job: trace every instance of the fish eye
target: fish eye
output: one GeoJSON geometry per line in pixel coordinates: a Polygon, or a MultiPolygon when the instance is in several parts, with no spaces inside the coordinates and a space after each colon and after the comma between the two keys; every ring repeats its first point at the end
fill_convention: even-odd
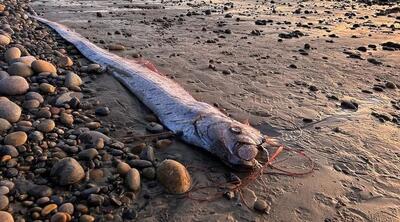
{"type": "Polygon", "coordinates": [[[241,134],[242,132],[241,128],[236,126],[232,126],[234,127],[230,127],[230,131],[233,133],[237,134],[241,134]]]}

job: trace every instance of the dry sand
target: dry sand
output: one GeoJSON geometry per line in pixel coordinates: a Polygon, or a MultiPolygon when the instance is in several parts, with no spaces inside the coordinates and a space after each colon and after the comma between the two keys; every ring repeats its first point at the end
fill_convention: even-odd
{"type": "MultiPolygon", "coordinates": [[[[399,12],[385,16],[374,16],[380,10],[395,6],[369,6],[355,2],[315,1],[237,1],[172,1],[77,1],[34,1],[32,5],[38,14],[69,26],[103,47],[112,44],[121,44],[127,49],[115,53],[133,59],[139,55],[153,62],[161,72],[173,78],[199,100],[214,104],[237,119],[246,120],[269,135],[274,136],[295,149],[302,150],[313,158],[317,166],[313,174],[303,177],[294,177],[271,175],[263,175],[266,186],[259,180],[244,190],[244,196],[250,205],[258,198],[267,201],[270,207],[268,214],[260,214],[248,209],[238,201],[222,199],[211,202],[200,202],[168,195],[156,195],[150,186],[145,185],[135,206],[139,211],[139,221],[400,221],[400,125],[390,121],[381,121],[371,114],[375,112],[382,114],[381,119],[399,117],[400,113],[393,105],[400,102],[400,89],[383,88],[382,93],[373,89],[374,85],[400,84],[400,51],[385,51],[380,44],[389,41],[400,43],[399,12]],[[280,33],[288,33],[299,29],[304,36],[278,41],[280,33]],[[355,100],[359,110],[348,110],[340,108],[341,100],[355,100]],[[374,58],[383,63],[377,66],[366,59],[374,58]],[[267,20],[266,25],[256,25],[255,20],[267,20]],[[360,46],[366,47],[368,52],[357,51],[360,46]],[[345,52],[349,53],[362,59],[350,58],[345,52]],[[311,48],[302,52],[305,44],[309,44],[311,48]],[[211,9],[211,15],[204,15],[207,9],[211,9]],[[371,44],[376,45],[377,49],[367,48],[371,44]]],[[[97,91],[97,97],[106,102],[112,109],[111,115],[104,119],[117,126],[113,136],[122,139],[128,131],[145,132],[144,116],[150,112],[110,76],[103,75],[91,84],[97,91]]],[[[212,176],[218,178],[231,171],[216,159],[194,147],[177,142],[164,151],[157,151],[157,158],[162,159],[171,155],[186,165],[216,169],[212,176]]],[[[306,169],[304,160],[295,155],[280,165],[298,171],[306,169]]],[[[191,170],[196,185],[213,184],[200,170],[191,170]]],[[[290,154],[284,153],[281,158],[290,154]]]]}

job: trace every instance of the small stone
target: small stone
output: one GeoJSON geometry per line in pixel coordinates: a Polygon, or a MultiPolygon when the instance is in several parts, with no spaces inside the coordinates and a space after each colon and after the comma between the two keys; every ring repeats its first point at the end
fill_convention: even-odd
{"type": "Polygon", "coordinates": [[[169,193],[175,194],[179,194],[187,192],[191,186],[191,180],[190,175],[185,166],[178,162],[174,160],[167,159],[161,162],[157,169],[157,177],[158,181],[162,184],[169,193]]]}
{"type": "Polygon", "coordinates": [[[19,156],[19,152],[18,151],[14,146],[10,145],[0,145],[0,155],[2,156],[6,155],[10,155],[11,157],[15,158],[19,156]]]}
{"type": "Polygon", "coordinates": [[[86,127],[92,130],[93,130],[97,129],[101,127],[101,123],[97,122],[88,122],[90,123],[86,123],[85,126],[86,127]]]}
{"type": "Polygon", "coordinates": [[[144,168],[153,166],[152,162],[146,160],[134,159],[129,161],[129,165],[130,165],[136,168],[144,168]]]}
{"type": "Polygon", "coordinates": [[[392,83],[394,82],[389,82],[389,81],[385,83],[386,88],[391,89],[396,89],[397,88],[396,84],[392,83]]]}
{"type": "Polygon", "coordinates": [[[14,220],[11,214],[5,211],[0,211],[0,221],[3,222],[14,222],[14,220]]]}
{"type": "Polygon", "coordinates": [[[101,70],[101,66],[98,64],[91,64],[87,66],[87,70],[89,73],[94,72],[99,72],[101,70]]]}
{"type": "Polygon", "coordinates": [[[75,159],[68,157],[59,161],[53,166],[51,170],[50,175],[57,178],[57,180],[56,180],[59,184],[63,186],[77,183],[85,177],[85,173],[81,165],[75,159]]]}
{"type": "Polygon", "coordinates": [[[1,80],[10,76],[6,71],[0,71],[0,80],[1,80]]]}
{"type": "Polygon", "coordinates": [[[79,221],[80,222],[94,222],[95,218],[93,216],[85,214],[85,215],[80,216],[79,221]]]}
{"type": "Polygon", "coordinates": [[[146,179],[153,180],[154,180],[156,175],[156,171],[155,171],[154,167],[147,167],[149,168],[145,168],[142,170],[142,174],[146,179]]]}
{"type": "Polygon", "coordinates": [[[268,206],[268,205],[265,201],[261,200],[257,200],[256,202],[255,200],[254,206],[253,206],[255,210],[259,211],[260,212],[265,212],[267,210],[268,206]]]}
{"type": "Polygon", "coordinates": [[[3,95],[12,96],[25,94],[28,90],[29,89],[29,85],[25,78],[24,78],[20,76],[9,76],[11,77],[7,77],[0,80],[0,95],[3,95]]]}
{"type": "Polygon", "coordinates": [[[4,60],[5,58],[6,62],[10,63],[12,61],[21,57],[21,52],[19,48],[15,47],[12,47],[10,48],[6,51],[4,55],[4,60]]]}
{"type": "Polygon", "coordinates": [[[27,135],[26,133],[21,131],[17,131],[9,134],[4,138],[4,143],[5,145],[20,146],[24,144],[27,140],[27,135]]]}
{"type": "Polygon", "coordinates": [[[72,72],[68,72],[65,77],[65,80],[64,85],[68,88],[72,88],[81,86],[83,82],[82,81],[80,77],[76,74],[72,72]]]}
{"type": "Polygon", "coordinates": [[[12,126],[6,119],[0,118],[0,134],[7,132],[12,126]]]}
{"type": "Polygon", "coordinates": [[[71,203],[65,203],[61,205],[58,210],[59,212],[63,212],[67,213],[71,215],[73,215],[74,211],[74,205],[71,203]]]}
{"type": "Polygon", "coordinates": [[[53,191],[51,188],[45,185],[34,185],[28,190],[28,194],[36,198],[46,197],[50,197],[52,195],[53,191]]]}
{"type": "Polygon", "coordinates": [[[96,115],[103,116],[107,116],[110,112],[109,108],[107,107],[98,107],[97,109],[96,107],[95,113],[96,115]]]}
{"type": "Polygon", "coordinates": [[[1,195],[0,196],[0,210],[4,210],[8,207],[9,203],[9,200],[7,196],[1,195]]]}
{"type": "Polygon", "coordinates": [[[128,188],[133,191],[138,191],[140,188],[141,183],[140,180],[140,174],[138,170],[134,168],[131,168],[127,173],[125,179],[125,183],[126,183],[128,188]]]}
{"type": "Polygon", "coordinates": [[[32,62],[36,60],[36,58],[32,56],[23,56],[19,58],[14,60],[13,62],[21,62],[29,66],[31,66],[32,62]]]}
{"type": "Polygon", "coordinates": [[[88,198],[88,203],[92,206],[98,206],[102,205],[104,201],[104,197],[98,194],[90,194],[88,198]]]}
{"type": "Polygon", "coordinates": [[[36,129],[44,133],[48,133],[52,131],[55,127],[55,122],[53,120],[49,119],[47,119],[40,121],[40,122],[36,127],[36,129]]]}
{"type": "Polygon", "coordinates": [[[39,86],[40,90],[45,93],[50,94],[54,93],[56,89],[56,87],[50,84],[46,83],[41,83],[39,86]]]}
{"type": "Polygon", "coordinates": [[[40,102],[37,100],[34,99],[30,100],[25,100],[22,105],[23,108],[27,110],[33,110],[39,107],[40,106],[40,102]]]}
{"type": "Polygon", "coordinates": [[[358,104],[356,102],[344,100],[344,101],[341,102],[341,107],[342,109],[346,109],[357,110],[358,108],[358,104]]]}
{"type": "Polygon", "coordinates": [[[0,118],[1,118],[5,119],[11,123],[17,122],[19,119],[21,115],[21,108],[16,104],[9,100],[5,97],[0,97],[0,118]]]}
{"type": "Polygon", "coordinates": [[[46,61],[42,60],[36,60],[32,62],[31,66],[34,71],[34,72],[39,73],[46,72],[53,73],[57,73],[57,71],[56,67],[52,64],[46,61]]]}
{"type": "Polygon", "coordinates": [[[57,209],[57,205],[55,204],[50,204],[46,206],[42,209],[41,214],[43,216],[45,216],[49,214],[53,211],[57,209]]]}
{"type": "Polygon", "coordinates": [[[6,186],[0,186],[0,195],[7,195],[10,191],[10,189],[6,186]]]}
{"type": "Polygon", "coordinates": [[[11,38],[5,35],[1,34],[0,35],[0,44],[1,46],[5,46],[9,44],[10,44],[11,40],[11,38]]]}
{"type": "Polygon", "coordinates": [[[146,129],[147,130],[152,133],[159,133],[163,132],[164,128],[162,125],[155,122],[149,122],[151,123],[147,124],[146,129]]]}
{"type": "Polygon", "coordinates": [[[28,77],[32,76],[33,72],[33,71],[30,66],[24,63],[20,62],[16,62],[12,64],[11,64],[8,69],[7,71],[10,75],[15,76],[28,77]]]}
{"type": "Polygon", "coordinates": [[[62,212],[58,212],[52,216],[50,222],[68,222],[68,218],[66,214],[62,212]]]}
{"type": "Polygon", "coordinates": [[[119,163],[118,161],[117,168],[117,172],[121,175],[123,176],[127,174],[131,168],[127,163],[120,161],[119,163]]]}
{"type": "Polygon", "coordinates": [[[89,131],[84,133],[83,133],[79,135],[79,139],[82,143],[90,145],[92,145],[96,144],[99,138],[101,138],[105,141],[104,142],[108,143],[111,139],[107,136],[100,132],[96,131],[89,131]]]}
{"type": "Polygon", "coordinates": [[[157,141],[155,146],[156,146],[157,149],[162,149],[167,147],[171,145],[172,143],[173,142],[169,139],[162,139],[157,141]]]}
{"type": "Polygon", "coordinates": [[[42,132],[38,131],[34,131],[30,133],[28,137],[30,141],[39,143],[40,142],[44,139],[44,136],[42,132]]]}
{"type": "Polygon", "coordinates": [[[98,155],[98,151],[94,148],[89,148],[91,149],[87,149],[82,151],[78,154],[79,159],[86,160],[93,160],[98,155]]]}
{"type": "Polygon", "coordinates": [[[64,56],[60,57],[58,61],[58,65],[61,67],[71,67],[73,64],[73,62],[71,58],[67,56],[64,56]]]}
{"type": "Polygon", "coordinates": [[[45,102],[44,101],[43,96],[40,94],[36,92],[28,92],[25,96],[25,100],[36,100],[40,102],[41,103],[45,102]]]}
{"type": "Polygon", "coordinates": [[[109,46],[108,44],[108,49],[114,51],[121,51],[126,49],[123,45],[119,44],[110,44],[109,46]]]}
{"type": "Polygon", "coordinates": [[[65,113],[61,113],[60,119],[61,123],[62,123],[67,126],[70,127],[72,127],[74,120],[73,116],[70,114],[65,113]]]}

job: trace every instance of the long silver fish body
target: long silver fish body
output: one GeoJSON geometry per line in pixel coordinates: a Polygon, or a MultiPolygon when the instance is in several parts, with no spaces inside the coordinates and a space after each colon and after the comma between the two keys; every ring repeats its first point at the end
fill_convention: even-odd
{"type": "Polygon", "coordinates": [[[230,118],[214,107],[206,103],[197,101],[186,91],[179,85],[167,77],[153,71],[138,62],[120,57],[110,52],[100,48],[79,34],[69,29],[65,26],[36,16],[30,16],[47,25],[58,33],[63,38],[75,46],[85,57],[94,62],[112,69],[114,77],[129,90],[150,109],[155,113],[164,126],[176,134],[184,141],[188,143],[202,148],[216,155],[228,165],[241,170],[251,169],[259,165],[256,157],[261,144],[264,142],[264,136],[256,129],[248,125],[239,122],[230,118]]]}

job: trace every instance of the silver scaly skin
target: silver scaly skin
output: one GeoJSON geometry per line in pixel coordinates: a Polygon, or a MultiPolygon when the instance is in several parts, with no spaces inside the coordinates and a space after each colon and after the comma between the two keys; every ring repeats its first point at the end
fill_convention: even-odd
{"type": "Polygon", "coordinates": [[[98,47],[77,33],[60,24],[35,16],[30,16],[47,25],[53,29],[63,38],[75,46],[85,57],[94,62],[112,69],[114,77],[117,79],[157,115],[160,121],[170,130],[179,136],[184,141],[202,148],[216,155],[228,165],[237,169],[243,170],[252,169],[260,165],[256,159],[258,151],[264,141],[264,137],[259,131],[248,125],[241,123],[226,116],[216,108],[206,103],[200,102],[194,99],[191,95],[175,82],[168,78],[155,72],[144,66],[132,60],[125,59],[98,47]]]}

